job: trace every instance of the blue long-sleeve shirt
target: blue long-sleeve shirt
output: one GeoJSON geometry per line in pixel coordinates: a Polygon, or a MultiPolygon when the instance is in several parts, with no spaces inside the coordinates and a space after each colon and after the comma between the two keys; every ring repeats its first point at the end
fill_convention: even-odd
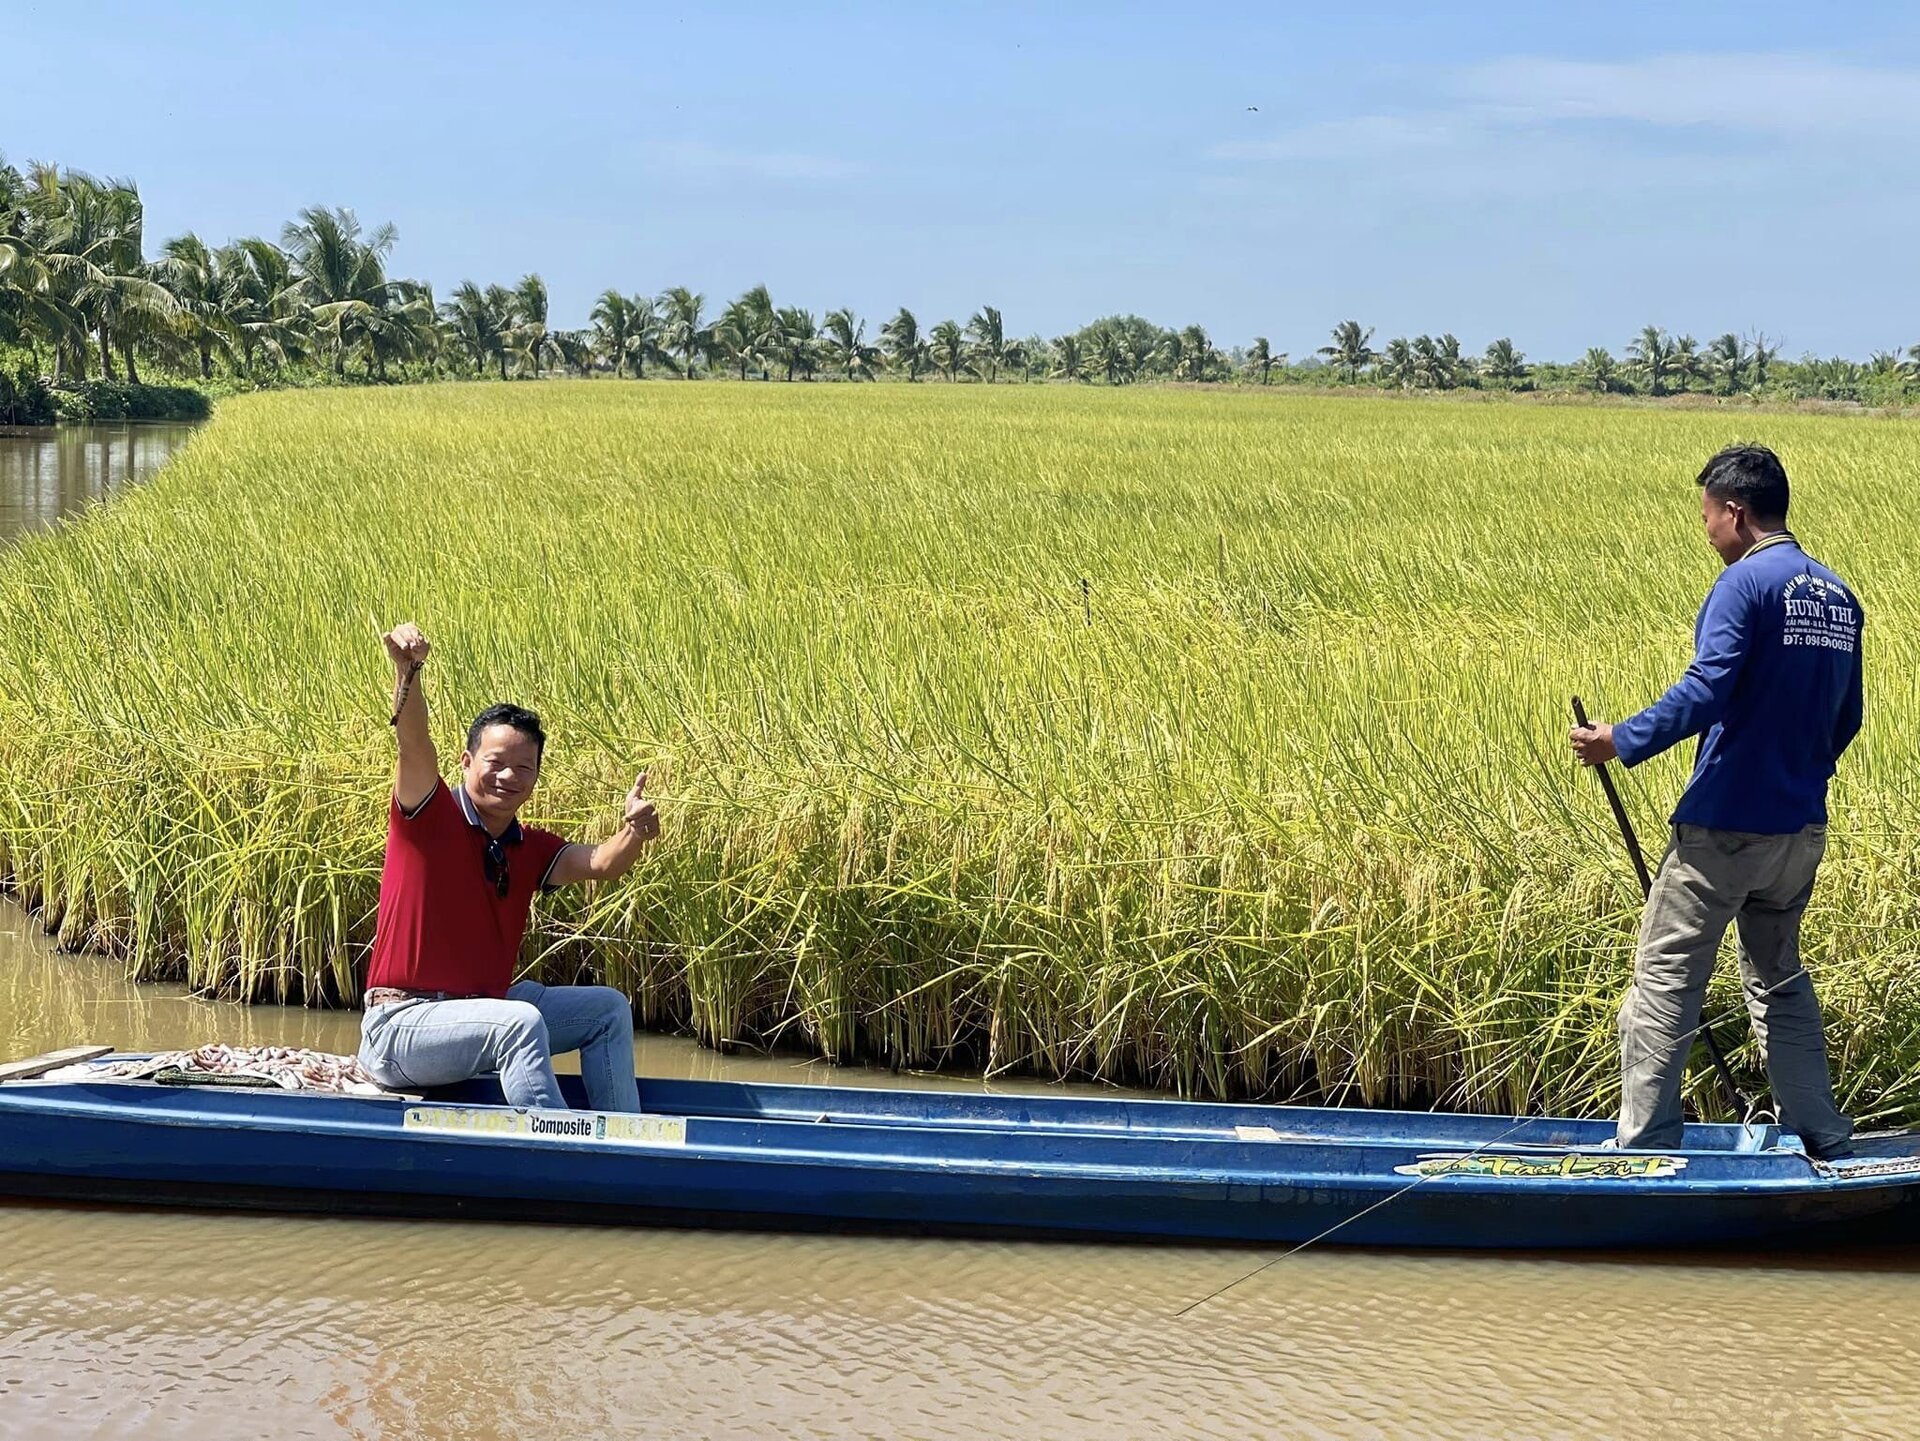
{"type": "Polygon", "coordinates": [[[1622,761],[1632,767],[1690,736],[1701,736],[1691,779],[1672,817],[1673,823],[1766,834],[1787,834],[1826,820],[1826,791],[1838,758],[1859,731],[1863,713],[1861,637],[1865,614],[1855,594],[1834,572],[1808,557],[1791,535],[1782,532],[1759,543],[1718,577],[1698,614],[1694,659],[1683,676],[1653,705],[1615,726],[1612,739],[1622,761]]]}

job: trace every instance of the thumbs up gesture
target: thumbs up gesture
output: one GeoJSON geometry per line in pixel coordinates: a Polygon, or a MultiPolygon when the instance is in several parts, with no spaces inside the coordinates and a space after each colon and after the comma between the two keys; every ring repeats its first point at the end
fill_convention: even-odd
{"type": "Polygon", "coordinates": [[[623,823],[640,841],[650,841],[658,838],[662,831],[656,805],[644,795],[648,777],[643,771],[625,799],[623,823]]]}

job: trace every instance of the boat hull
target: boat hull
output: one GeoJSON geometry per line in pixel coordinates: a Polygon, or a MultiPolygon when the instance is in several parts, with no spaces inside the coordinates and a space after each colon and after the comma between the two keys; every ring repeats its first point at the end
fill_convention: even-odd
{"type": "Polygon", "coordinates": [[[0,1193],[65,1199],[591,1223],[897,1230],[1166,1240],[1535,1249],[1812,1245],[1908,1232],[1920,1173],[1920,1138],[1886,1144],[1854,1168],[1821,1167],[1789,1148],[1740,1151],[1735,1128],[1698,1127],[1687,1148],[1665,1155],[1600,1151],[1606,1127],[1592,1122],[799,1087],[709,1082],[643,1082],[648,1134],[622,1137],[632,1119],[510,1111],[483,1085],[418,1102],[103,1082],[0,1085],[0,1193]]]}

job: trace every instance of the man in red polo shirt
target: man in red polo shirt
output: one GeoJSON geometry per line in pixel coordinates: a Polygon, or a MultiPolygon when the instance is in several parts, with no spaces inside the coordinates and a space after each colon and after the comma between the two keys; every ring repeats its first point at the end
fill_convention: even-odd
{"type": "Polygon", "coordinates": [[[460,785],[450,789],[441,776],[419,673],[430,648],[417,626],[406,622],[382,638],[397,673],[394,718],[399,754],[358,1059],[377,1083],[396,1089],[417,1089],[497,1073],[509,1105],[554,1109],[567,1107],[550,1062],[554,1052],[578,1049],[589,1106],[602,1111],[638,1111],[630,1000],[615,988],[547,985],[513,979],[534,893],[581,881],[618,879],[661,830],[655,804],[645,798],[644,773],[626,798],[623,825],[598,845],[577,844],[517,820],[538,779],[545,738],[536,714],[515,705],[494,705],[475,718],[459,761],[460,785]]]}

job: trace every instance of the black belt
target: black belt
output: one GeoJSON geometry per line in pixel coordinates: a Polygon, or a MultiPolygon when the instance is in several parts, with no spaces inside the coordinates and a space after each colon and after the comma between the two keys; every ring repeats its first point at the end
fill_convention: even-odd
{"type": "Polygon", "coordinates": [[[368,1008],[411,1000],[442,1001],[487,998],[478,993],[456,993],[444,991],[427,991],[396,987],[372,987],[365,992],[365,1003],[368,1008]]]}

